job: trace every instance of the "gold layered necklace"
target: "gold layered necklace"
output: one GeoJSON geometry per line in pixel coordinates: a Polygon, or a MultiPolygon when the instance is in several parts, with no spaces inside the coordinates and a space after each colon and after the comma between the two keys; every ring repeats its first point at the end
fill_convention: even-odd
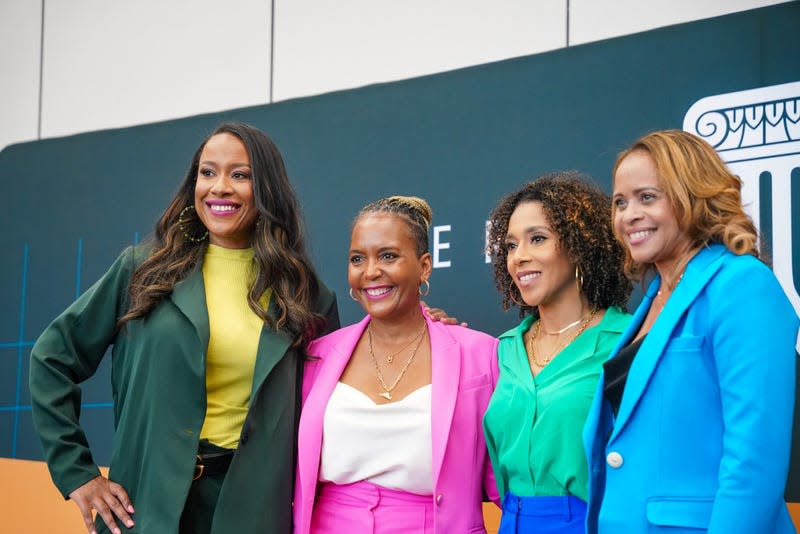
{"type": "Polygon", "coordinates": [[[551,332],[544,330],[541,331],[547,335],[560,335],[572,328],[580,324],[584,320],[586,316],[585,316],[567,325],[561,329],[551,332]]]}
{"type": "MultiPolygon", "coordinates": [[[[423,328],[415,339],[419,338],[409,357],[390,386],[387,385],[377,361],[374,353],[371,332],[368,325],[368,346],[371,359],[376,371],[377,379],[383,391],[377,394],[387,400],[392,400],[392,392],[397,386],[410,366],[421,345],[424,338],[424,334],[427,330],[424,324],[423,328]]],[[[394,357],[405,349],[405,347],[393,355],[394,357]]]]}
{"type": "MultiPolygon", "coordinates": [[[[423,319],[423,323],[422,327],[416,335],[407,343],[400,349],[390,354],[386,355],[386,361],[389,363],[393,363],[395,357],[399,354],[407,349],[410,345],[416,341],[422,336],[426,329],[426,325],[423,319]]],[[[371,330],[372,321],[368,325],[367,330],[368,340],[371,353],[373,350],[373,338],[371,330]]]]}
{"type": "Polygon", "coordinates": [[[565,340],[557,345],[555,349],[545,356],[543,361],[540,361],[536,348],[536,342],[541,329],[541,318],[536,322],[533,332],[528,341],[528,354],[531,364],[540,369],[544,368],[552,359],[583,333],[594,318],[598,311],[597,309],[593,309],[583,317],[577,321],[553,333],[544,331],[542,332],[546,334],[559,336],[571,329],[576,327],[574,334],[567,336],[565,340]]]}

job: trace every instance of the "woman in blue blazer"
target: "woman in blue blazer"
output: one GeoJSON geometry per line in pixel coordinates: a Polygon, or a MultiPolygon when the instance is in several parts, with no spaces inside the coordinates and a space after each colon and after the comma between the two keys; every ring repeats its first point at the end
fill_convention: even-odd
{"type": "Polygon", "coordinates": [[[765,534],[795,532],[783,499],[789,460],[795,385],[795,348],[799,318],[770,269],[759,258],[756,227],[741,208],[741,184],[707,143],[683,131],[663,131],[646,135],[618,157],[613,179],[613,221],[615,233],[626,249],[626,271],[636,279],[655,273],[639,308],[604,369],[584,431],[590,474],[590,490],[587,523],[588,533],[696,532],[765,534]]]}

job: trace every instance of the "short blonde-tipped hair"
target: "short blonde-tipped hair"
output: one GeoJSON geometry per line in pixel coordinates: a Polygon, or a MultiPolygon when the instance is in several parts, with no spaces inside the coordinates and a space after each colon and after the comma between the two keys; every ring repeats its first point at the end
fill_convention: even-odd
{"type": "Polygon", "coordinates": [[[372,213],[394,213],[407,221],[411,237],[416,246],[417,256],[420,257],[428,252],[429,245],[428,238],[428,229],[431,223],[433,214],[431,207],[424,199],[414,196],[404,196],[396,195],[377,200],[368,204],[361,209],[355,220],[354,224],[364,215],[372,213]]]}

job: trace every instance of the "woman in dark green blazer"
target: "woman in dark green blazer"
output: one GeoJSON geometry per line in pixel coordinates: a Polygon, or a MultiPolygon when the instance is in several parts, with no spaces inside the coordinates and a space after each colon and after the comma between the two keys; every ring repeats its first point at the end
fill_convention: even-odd
{"type": "Polygon", "coordinates": [[[90,532],[195,533],[290,532],[295,443],[304,347],[308,341],[339,326],[334,295],[319,281],[306,254],[299,208],[277,148],[261,131],[241,123],[222,124],[199,146],[184,181],[157,224],[153,237],[145,244],[125,250],[105,275],[48,327],[32,349],[30,375],[33,416],[55,484],[65,497],[76,501],[90,532]],[[93,374],[111,346],[115,433],[109,479],[100,475],[79,422],[81,383],[93,374]],[[240,400],[228,407],[229,393],[240,400]],[[97,511],[97,523],[92,523],[92,509],[97,511]]]}

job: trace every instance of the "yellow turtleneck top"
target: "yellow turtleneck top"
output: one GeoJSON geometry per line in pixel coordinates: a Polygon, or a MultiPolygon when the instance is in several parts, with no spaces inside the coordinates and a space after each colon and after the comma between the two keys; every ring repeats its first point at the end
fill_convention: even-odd
{"type": "MultiPolygon", "coordinates": [[[[220,447],[236,449],[249,405],[256,357],[263,321],[251,309],[247,300],[247,294],[256,274],[253,249],[229,249],[209,244],[202,266],[210,332],[206,364],[207,410],[200,437],[220,447]]],[[[261,303],[266,308],[271,293],[268,289],[261,303]]]]}

